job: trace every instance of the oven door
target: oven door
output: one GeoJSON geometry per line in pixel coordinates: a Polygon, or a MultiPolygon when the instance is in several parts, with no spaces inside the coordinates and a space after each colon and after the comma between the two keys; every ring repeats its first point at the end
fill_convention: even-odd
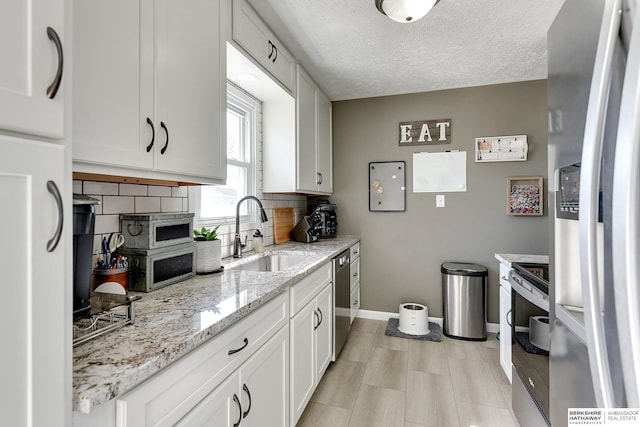
{"type": "Polygon", "coordinates": [[[512,356],[513,372],[518,376],[514,380],[514,390],[517,379],[520,393],[514,391],[512,405],[521,425],[550,425],[549,418],[549,365],[548,338],[546,346],[541,344],[541,336],[544,330],[546,320],[546,332],[548,337],[548,317],[549,303],[548,296],[515,272],[511,270],[510,275],[512,294],[511,308],[512,312],[512,356]],[[532,341],[530,333],[534,332],[535,328],[536,338],[532,341]],[[537,408],[538,414],[533,411],[524,408],[537,408]],[[536,342],[539,346],[532,343],[536,342]]]}

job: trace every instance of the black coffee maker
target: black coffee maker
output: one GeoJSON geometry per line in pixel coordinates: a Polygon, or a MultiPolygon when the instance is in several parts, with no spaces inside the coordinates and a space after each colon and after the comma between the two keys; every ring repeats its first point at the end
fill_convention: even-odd
{"type": "Polygon", "coordinates": [[[74,318],[83,317],[90,313],[91,307],[89,299],[90,299],[91,276],[94,262],[93,257],[93,246],[95,223],[95,205],[100,203],[100,201],[85,195],[73,194],[73,275],[74,289],[73,312],[74,318]]]}

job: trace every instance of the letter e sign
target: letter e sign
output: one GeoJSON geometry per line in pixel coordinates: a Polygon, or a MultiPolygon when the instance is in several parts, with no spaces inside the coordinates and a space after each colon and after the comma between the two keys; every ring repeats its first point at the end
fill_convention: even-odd
{"type": "Polygon", "coordinates": [[[451,144],[451,119],[441,119],[439,120],[430,120],[399,122],[399,146],[451,144]]]}

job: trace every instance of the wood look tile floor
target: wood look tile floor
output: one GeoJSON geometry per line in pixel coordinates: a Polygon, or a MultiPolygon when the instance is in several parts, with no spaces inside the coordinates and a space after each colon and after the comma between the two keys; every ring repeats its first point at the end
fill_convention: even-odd
{"type": "Polygon", "coordinates": [[[387,321],[370,320],[357,318],[352,325],[351,334],[337,361],[331,364],[298,423],[299,427],[520,427],[511,409],[511,387],[499,364],[499,344],[494,334],[489,334],[486,342],[477,342],[451,339],[443,335],[441,342],[420,341],[384,336],[387,321]]]}

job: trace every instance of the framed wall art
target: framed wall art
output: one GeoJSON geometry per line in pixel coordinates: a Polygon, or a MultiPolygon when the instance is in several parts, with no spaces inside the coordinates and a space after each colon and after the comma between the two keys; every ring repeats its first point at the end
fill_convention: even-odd
{"type": "Polygon", "coordinates": [[[507,196],[508,198],[508,206],[507,213],[510,215],[525,216],[543,216],[543,177],[509,177],[508,182],[507,196]]]}
{"type": "Polygon", "coordinates": [[[475,162],[492,162],[515,161],[526,161],[528,152],[527,135],[515,135],[511,136],[483,137],[475,138],[475,162]]]}
{"type": "Polygon", "coordinates": [[[406,166],[404,161],[390,161],[386,162],[369,162],[369,211],[376,212],[405,211],[406,189],[405,172],[406,166]]]}

